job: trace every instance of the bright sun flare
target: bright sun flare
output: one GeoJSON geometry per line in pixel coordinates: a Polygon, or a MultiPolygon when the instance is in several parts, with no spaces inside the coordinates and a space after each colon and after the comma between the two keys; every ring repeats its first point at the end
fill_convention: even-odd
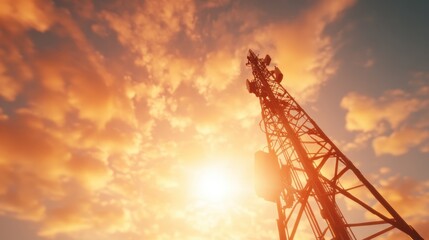
{"type": "Polygon", "coordinates": [[[198,197],[201,199],[212,202],[217,202],[226,200],[231,198],[231,196],[234,192],[234,184],[227,170],[217,167],[212,167],[206,168],[200,171],[196,180],[196,189],[198,197]]]}

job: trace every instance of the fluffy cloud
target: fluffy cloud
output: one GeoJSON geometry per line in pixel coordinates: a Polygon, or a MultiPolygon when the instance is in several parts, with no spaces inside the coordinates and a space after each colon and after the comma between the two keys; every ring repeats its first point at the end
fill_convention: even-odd
{"type": "Polygon", "coordinates": [[[373,147],[375,151],[376,155],[388,154],[395,155],[401,155],[405,153],[412,147],[418,146],[420,144],[429,137],[429,131],[423,131],[419,129],[407,128],[402,128],[388,136],[384,136],[376,137],[373,141],[373,147]]]}
{"type": "Polygon", "coordinates": [[[240,75],[240,63],[243,61],[240,61],[237,55],[232,54],[225,50],[210,53],[206,56],[206,60],[203,67],[203,71],[202,76],[198,77],[195,84],[200,93],[204,95],[208,93],[210,89],[218,91],[224,90],[228,85],[240,75]]]}
{"type": "Polygon", "coordinates": [[[33,28],[39,31],[45,31],[51,26],[53,21],[52,16],[53,7],[51,2],[45,1],[44,0],[30,1],[21,0],[17,1],[8,0],[4,1],[0,4],[0,17],[3,21],[7,22],[12,25],[19,26],[25,28],[33,28]]]}
{"type": "Polygon", "coordinates": [[[411,97],[407,93],[401,90],[394,90],[392,91],[388,91],[382,96],[378,98],[373,98],[356,93],[350,93],[343,98],[340,105],[347,110],[346,121],[346,128],[351,131],[365,131],[363,132],[373,131],[382,132],[384,129],[383,123],[388,122],[391,128],[396,128],[413,113],[425,106],[419,98],[411,97]]]}
{"type": "MultiPolygon", "coordinates": [[[[359,132],[353,143],[346,146],[349,148],[357,148],[372,139],[372,145],[377,156],[378,155],[388,154],[395,155],[401,155],[407,152],[410,148],[419,146],[425,142],[429,137],[425,122],[426,108],[428,103],[424,93],[419,89],[413,95],[403,90],[393,90],[387,91],[380,97],[374,98],[356,93],[350,93],[342,99],[341,106],[347,110],[346,119],[346,127],[349,131],[359,132]]],[[[424,151],[424,146],[421,150],[424,151]]]]}

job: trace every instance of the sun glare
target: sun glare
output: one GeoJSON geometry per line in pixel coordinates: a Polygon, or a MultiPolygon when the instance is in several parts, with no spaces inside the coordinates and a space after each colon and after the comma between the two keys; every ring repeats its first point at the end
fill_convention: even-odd
{"type": "Polygon", "coordinates": [[[219,202],[224,201],[230,199],[234,193],[234,188],[235,184],[228,170],[220,167],[207,167],[200,170],[195,181],[196,189],[196,193],[199,198],[206,201],[213,202],[219,202]]]}

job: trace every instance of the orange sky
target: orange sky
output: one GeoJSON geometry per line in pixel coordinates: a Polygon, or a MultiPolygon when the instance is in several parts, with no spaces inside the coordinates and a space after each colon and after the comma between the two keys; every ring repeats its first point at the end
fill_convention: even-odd
{"type": "MultiPolygon", "coordinates": [[[[0,4],[0,237],[7,240],[48,239],[277,239],[275,206],[257,197],[253,190],[253,153],[266,147],[265,137],[259,128],[260,115],[259,100],[246,92],[244,80],[251,77],[251,70],[244,65],[249,47],[262,55],[269,54],[285,75],[283,84],[405,219],[417,229],[423,237],[429,238],[429,190],[428,160],[429,146],[429,99],[428,32],[424,24],[426,4],[409,11],[397,2],[372,3],[354,0],[289,2],[285,1],[178,0],[89,1],[2,0],[0,4]]],[[[394,234],[386,239],[399,239],[394,234]]]]}

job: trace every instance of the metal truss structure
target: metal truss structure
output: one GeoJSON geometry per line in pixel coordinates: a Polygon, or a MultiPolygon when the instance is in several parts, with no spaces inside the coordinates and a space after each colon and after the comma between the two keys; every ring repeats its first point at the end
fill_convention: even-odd
{"type": "Polygon", "coordinates": [[[270,200],[270,196],[261,196],[277,204],[278,215],[277,223],[280,240],[305,239],[333,239],[337,240],[358,239],[372,239],[390,234],[397,234],[414,239],[423,239],[392,207],[354,165],[334,144],[293,98],[280,83],[283,76],[277,67],[270,71],[267,67],[271,61],[269,54],[264,58],[259,58],[253,51],[249,50],[247,65],[251,67],[254,78],[246,81],[249,92],[255,94],[259,99],[262,112],[262,119],[260,126],[266,136],[269,151],[278,163],[278,173],[280,180],[280,186],[276,192],[272,185],[278,184],[271,181],[270,192],[276,197],[270,200]]]}

